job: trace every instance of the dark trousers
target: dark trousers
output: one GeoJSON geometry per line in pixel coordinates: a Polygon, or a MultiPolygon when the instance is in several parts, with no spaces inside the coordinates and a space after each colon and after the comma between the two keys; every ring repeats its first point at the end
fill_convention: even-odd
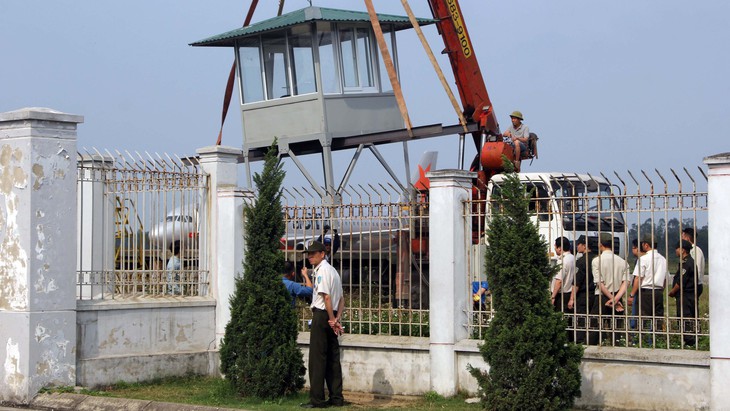
{"type": "Polygon", "coordinates": [[[568,292],[566,293],[558,293],[553,304],[555,311],[572,314],[573,310],[568,308],[568,303],[572,293],[568,292]]]}
{"type": "Polygon", "coordinates": [[[565,316],[567,322],[568,328],[567,333],[568,341],[573,342],[574,340],[573,321],[573,316],[574,310],[568,308],[568,304],[571,296],[571,292],[561,292],[556,295],[556,298],[553,304],[555,311],[562,312],[569,315],[565,316]]]}
{"type": "Polygon", "coordinates": [[[576,328],[575,341],[576,343],[585,344],[587,341],[587,316],[590,312],[595,300],[594,295],[587,296],[586,292],[578,292],[576,295],[576,300],[574,302],[576,317],[576,328]]]}
{"type": "Polygon", "coordinates": [[[664,317],[664,310],[663,289],[642,289],[640,291],[640,311],[642,316],[649,316],[664,317]]]}
{"type": "MultiPolygon", "coordinates": [[[[678,295],[676,299],[677,317],[682,318],[682,326],[683,338],[685,345],[695,345],[695,336],[690,334],[695,333],[695,326],[696,318],[698,313],[694,290],[686,291],[681,294],[681,299],[678,295]]],[[[700,293],[697,294],[698,298],[700,293]]]]}
{"type": "Polygon", "coordinates": [[[327,312],[323,310],[313,309],[313,314],[309,350],[309,360],[310,400],[311,404],[320,406],[325,404],[324,384],[326,383],[329,393],[329,401],[335,404],[340,404],[344,402],[343,394],[342,373],[340,359],[340,346],[336,335],[329,325],[327,312]]]}
{"type": "Polygon", "coordinates": [[[623,307],[620,312],[616,310],[614,306],[607,306],[605,305],[609,298],[602,294],[595,297],[595,301],[591,311],[590,328],[594,330],[599,329],[599,320],[598,316],[600,315],[601,330],[603,330],[602,335],[597,331],[593,331],[589,332],[589,345],[598,345],[601,339],[606,340],[610,339],[617,340],[622,336],[621,332],[617,333],[614,331],[621,331],[625,329],[625,313],[623,307]]]}
{"type": "Polygon", "coordinates": [[[640,299],[639,300],[640,312],[642,316],[655,316],[653,320],[646,320],[642,319],[643,324],[642,327],[645,330],[652,330],[661,331],[663,327],[663,318],[655,318],[664,316],[664,310],[663,289],[646,289],[642,288],[639,295],[640,299]]]}

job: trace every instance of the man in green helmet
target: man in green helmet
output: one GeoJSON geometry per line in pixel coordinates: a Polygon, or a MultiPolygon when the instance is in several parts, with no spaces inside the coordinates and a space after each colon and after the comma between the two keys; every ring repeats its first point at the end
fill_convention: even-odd
{"type": "Polygon", "coordinates": [[[523,114],[519,111],[513,111],[510,115],[512,125],[503,134],[503,136],[508,138],[507,142],[512,142],[515,152],[515,158],[514,162],[516,171],[520,171],[520,165],[522,157],[522,153],[528,153],[528,145],[530,133],[528,126],[523,123],[523,114]]]}

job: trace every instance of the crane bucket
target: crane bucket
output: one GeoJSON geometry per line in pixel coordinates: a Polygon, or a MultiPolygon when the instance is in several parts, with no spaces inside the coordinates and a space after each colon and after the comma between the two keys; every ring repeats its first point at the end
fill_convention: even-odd
{"type": "Polygon", "coordinates": [[[514,150],[511,145],[504,142],[499,141],[497,142],[486,142],[481,151],[480,158],[480,162],[483,168],[483,169],[492,171],[496,173],[503,171],[503,166],[502,155],[506,156],[512,162],[515,158],[514,150]]]}

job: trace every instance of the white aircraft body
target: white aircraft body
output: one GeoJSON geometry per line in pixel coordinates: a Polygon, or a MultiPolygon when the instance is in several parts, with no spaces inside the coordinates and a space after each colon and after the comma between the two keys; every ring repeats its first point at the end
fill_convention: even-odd
{"type": "Polygon", "coordinates": [[[148,233],[149,239],[152,245],[158,249],[168,249],[171,243],[179,240],[183,246],[188,245],[186,248],[191,248],[192,244],[197,244],[197,239],[199,230],[198,221],[198,213],[195,206],[183,206],[176,208],[168,213],[164,220],[152,226],[148,233]]]}

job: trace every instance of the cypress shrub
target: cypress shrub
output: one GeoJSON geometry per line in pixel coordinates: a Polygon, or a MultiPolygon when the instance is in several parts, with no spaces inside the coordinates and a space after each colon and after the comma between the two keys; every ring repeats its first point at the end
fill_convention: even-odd
{"type": "Polygon", "coordinates": [[[258,195],[253,205],[244,207],[246,252],[243,277],[236,279],[234,295],[230,299],[231,318],[226,327],[220,350],[221,371],[240,395],[269,399],[278,398],[303,388],[305,371],[302,353],[296,342],[298,333],[296,313],[291,306],[289,295],[281,280],[281,268],[284,262],[279,241],[285,230],[281,202],[281,184],[285,174],[277,157],[275,142],[266,154],[263,171],[253,176],[258,195]]]}
{"type": "Polygon", "coordinates": [[[580,396],[581,377],[579,368],[584,347],[568,342],[566,330],[567,324],[561,313],[555,312],[550,302],[549,282],[556,269],[550,262],[547,253],[548,246],[540,236],[536,225],[530,220],[529,207],[530,196],[509,162],[505,162],[506,178],[499,191],[492,199],[492,213],[487,230],[488,242],[486,263],[495,315],[484,335],[484,340],[480,348],[481,355],[489,365],[489,371],[484,371],[470,366],[470,372],[478,381],[482,402],[487,410],[563,410],[573,407],[575,398],[580,396]]]}

